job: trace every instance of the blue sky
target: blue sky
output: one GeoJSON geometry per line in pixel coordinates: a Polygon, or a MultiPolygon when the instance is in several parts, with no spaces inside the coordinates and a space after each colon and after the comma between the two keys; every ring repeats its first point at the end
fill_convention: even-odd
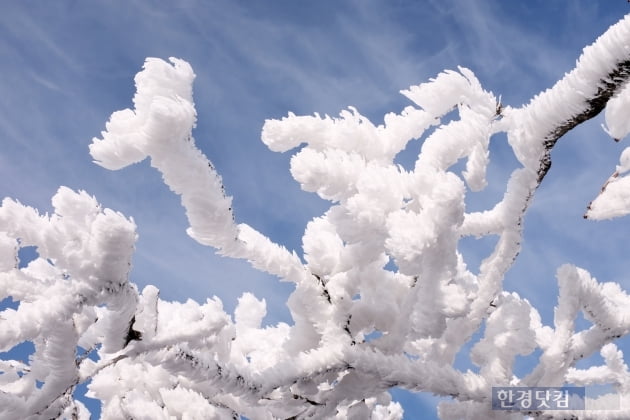
{"type": "MultiPolygon", "coordinates": [[[[189,61],[197,74],[194,93],[198,116],[196,142],[222,175],[228,195],[233,195],[237,221],[246,223],[299,253],[305,223],[329,206],[312,194],[302,192],[288,172],[290,154],[271,153],[259,139],[264,120],[288,114],[336,114],[351,105],[378,124],[386,112],[397,112],[409,104],[399,91],[436,75],[441,70],[462,65],[473,70],[486,89],[502,95],[504,104],[519,106],[570,71],[582,49],[630,10],[630,5],[624,0],[551,0],[507,1],[494,0],[290,1],[91,1],[61,0],[53,2],[0,0],[0,197],[10,196],[44,211],[51,211],[50,199],[60,185],[89,191],[104,205],[135,218],[140,236],[131,279],[141,287],[150,283],[160,287],[163,300],[220,296],[229,312],[245,290],[267,299],[270,323],[289,319],[284,302],[293,287],[252,269],[245,263],[215,256],[213,250],[197,244],[185,234],[186,221],[182,207],[146,162],[113,173],[91,163],[87,145],[102,131],[111,112],[131,106],[133,79],[146,57],[177,57],[189,61]]],[[[625,246],[630,219],[602,222],[584,221],[581,214],[613,170],[624,144],[613,143],[600,128],[601,119],[585,124],[561,140],[553,155],[554,165],[538,192],[525,223],[525,243],[520,257],[506,279],[505,288],[528,298],[537,307],[547,325],[552,322],[557,290],[554,271],[563,263],[574,263],[587,269],[601,281],[615,281],[630,290],[630,260],[625,246]]],[[[504,190],[507,175],[516,163],[508,147],[497,140],[492,148],[489,190],[469,202],[471,209],[489,208],[504,190]]],[[[435,401],[431,397],[400,394],[409,418],[431,418],[435,401]]],[[[473,271],[492,243],[470,240],[461,245],[473,271]]],[[[414,141],[399,162],[411,162],[420,144],[414,141]]],[[[620,340],[620,347],[630,354],[630,340],[620,340]]]]}

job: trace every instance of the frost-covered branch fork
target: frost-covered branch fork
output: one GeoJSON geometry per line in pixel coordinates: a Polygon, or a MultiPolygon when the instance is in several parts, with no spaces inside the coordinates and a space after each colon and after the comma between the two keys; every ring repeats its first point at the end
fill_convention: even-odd
{"type": "MultiPolygon", "coordinates": [[[[417,107],[408,107],[400,114],[386,114],[384,125],[375,126],[351,107],[337,119],[294,115],[264,123],[262,139],[273,151],[287,151],[306,143],[291,160],[291,174],[304,188],[331,202],[331,209],[308,224],[303,239],[304,259],[276,244],[246,224],[236,223],[231,203],[211,162],[195,147],[192,131],[197,117],[192,98],[193,70],[184,61],[148,59],[136,79],[135,109],[116,112],[89,150],[99,165],[116,170],[149,157],[169,187],[180,196],[190,224],[189,236],[229,257],[247,259],[253,266],[297,285],[288,302],[294,324],[261,328],[266,303],[244,293],[231,320],[216,297],[203,304],[164,302],[151,285],[139,293],[128,278],[135,238],[135,224],[120,214],[102,209],[89,195],[61,188],[53,199],[54,215],[46,216],[9,199],[0,208],[0,299],[9,296],[20,302],[18,309],[0,312],[0,350],[9,350],[25,340],[36,344],[29,364],[8,361],[0,365],[0,414],[20,418],[88,416],[85,407],[67,394],[78,383],[91,380],[89,394],[103,401],[102,418],[190,416],[194,418],[232,418],[242,413],[250,418],[340,417],[357,418],[400,418],[403,412],[386,391],[395,386],[453,397],[454,401],[439,404],[441,418],[484,418],[490,416],[490,386],[614,382],[625,395],[630,387],[627,373],[612,375],[625,365],[611,341],[630,332],[629,298],[617,285],[598,283],[584,271],[568,265],[559,270],[560,293],[554,328],[542,325],[537,311],[523,298],[503,291],[502,280],[520,250],[523,217],[538,186],[549,170],[551,149],[563,134],[606,109],[608,133],[617,140],[629,133],[630,17],[624,18],[584,52],[573,71],[522,108],[498,107],[497,97],[483,90],[471,71],[445,72],[431,81],[403,92],[417,107]],[[504,131],[522,167],[513,171],[502,200],[486,212],[466,213],[465,195],[483,189],[492,135],[504,131]],[[496,247],[483,262],[478,275],[469,272],[457,247],[461,237],[499,235],[496,247]],[[454,109],[460,117],[426,136],[413,171],[394,165],[395,155],[454,109]],[[455,355],[485,323],[484,337],[472,347],[471,358],[480,372],[458,372],[453,366],[455,355]],[[531,353],[536,347],[543,350],[539,365],[524,379],[512,375],[514,357],[531,353]],[[601,349],[608,365],[584,372],[570,368],[575,361],[601,349]],[[19,269],[18,248],[37,245],[40,258],[19,269]],[[590,330],[575,333],[573,322],[579,310],[595,323],[590,330]],[[467,167],[460,175],[449,169],[463,158],[467,167]],[[88,356],[77,356],[77,348],[94,349],[88,356]],[[398,270],[385,269],[392,260],[398,270]]],[[[588,209],[588,218],[610,217],[630,213],[628,181],[622,174],[630,168],[630,152],[624,151],[615,176],[588,209]]]]}

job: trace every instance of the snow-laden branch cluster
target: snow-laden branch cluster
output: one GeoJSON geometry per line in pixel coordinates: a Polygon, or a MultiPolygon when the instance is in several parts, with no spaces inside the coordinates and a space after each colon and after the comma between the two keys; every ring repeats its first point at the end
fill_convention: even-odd
{"type": "MultiPolygon", "coordinates": [[[[272,151],[296,151],[291,161],[291,174],[307,190],[332,203],[329,210],[309,223],[304,232],[302,257],[276,244],[246,224],[237,223],[220,178],[211,163],[196,147],[191,133],[197,119],[192,97],[193,70],[185,61],[148,59],[136,79],[135,108],[113,113],[100,140],[95,138],[89,150],[97,163],[113,171],[148,158],[186,209],[190,237],[228,257],[247,259],[254,267],[296,284],[288,302],[294,325],[261,326],[266,310],[265,302],[247,293],[240,298],[233,317],[225,313],[218,297],[201,304],[165,302],[151,285],[140,292],[128,279],[136,234],[134,222],[98,204],[93,197],[62,187],[53,198],[54,215],[45,215],[8,198],[0,206],[0,299],[10,298],[20,306],[0,312],[0,352],[31,341],[36,349],[28,361],[0,360],[0,413],[3,418],[88,418],[87,410],[73,395],[76,385],[89,381],[89,396],[102,400],[102,418],[252,418],[309,418],[400,419],[403,409],[391,399],[387,389],[399,387],[453,397],[438,408],[442,419],[511,418],[515,415],[490,411],[491,386],[540,386],[614,384],[623,399],[630,397],[628,369],[612,341],[630,332],[630,297],[615,283],[599,283],[584,270],[566,264],[557,271],[560,290],[553,327],[542,325],[538,312],[523,298],[503,290],[502,281],[520,250],[523,217],[535,191],[549,169],[551,148],[562,134],[606,108],[607,133],[619,140],[630,132],[626,111],[630,100],[630,17],[626,17],[584,52],[574,71],[522,108],[504,107],[492,93],[485,91],[470,70],[447,71],[428,82],[402,92],[413,104],[398,114],[386,114],[383,125],[375,125],[351,107],[338,118],[294,115],[265,122],[261,139],[272,151]],[[513,170],[502,200],[482,212],[466,212],[466,195],[485,188],[490,143],[503,131],[522,166],[513,170]],[[496,247],[483,261],[477,274],[470,272],[459,250],[459,240],[466,237],[497,236],[496,247]],[[484,333],[471,349],[471,358],[479,370],[462,372],[453,367],[455,356],[478,330],[484,333]],[[538,365],[525,378],[513,373],[514,358],[538,349],[542,352],[538,365]],[[422,148],[411,171],[394,162],[410,140],[422,138],[422,148]],[[575,362],[600,350],[607,365],[577,371],[575,362]],[[35,245],[39,257],[24,267],[19,264],[18,249],[35,245]],[[589,330],[575,331],[575,319],[580,311],[594,324],[589,330]],[[453,166],[464,159],[466,168],[460,173],[453,166]]],[[[630,152],[625,150],[620,165],[586,213],[592,219],[630,213],[630,198],[624,175],[630,168],[630,152]]],[[[621,411],[608,411],[608,417],[630,417],[629,403],[621,411]]],[[[551,417],[572,413],[528,413],[551,417]]]]}
{"type": "Polygon", "coordinates": [[[76,193],[63,186],[53,198],[54,216],[41,215],[35,210],[5,198],[0,209],[0,297],[5,298],[9,296],[20,303],[17,310],[9,309],[0,312],[0,351],[8,351],[18,344],[29,341],[35,345],[35,353],[31,356],[28,364],[12,360],[0,360],[0,412],[4,418],[54,418],[71,413],[84,415],[86,411],[81,403],[73,400],[72,393],[77,384],[86,380],[85,372],[81,372],[82,359],[98,347],[103,353],[114,353],[125,347],[133,333],[132,326],[138,298],[137,289],[128,280],[136,236],[134,223],[119,213],[101,209],[96,200],[83,192],[76,193]],[[19,270],[18,248],[36,245],[40,257],[19,270]]]}

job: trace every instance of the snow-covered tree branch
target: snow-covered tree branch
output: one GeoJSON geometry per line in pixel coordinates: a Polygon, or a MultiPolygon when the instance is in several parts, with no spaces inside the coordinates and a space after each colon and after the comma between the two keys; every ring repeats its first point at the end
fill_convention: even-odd
{"type": "MultiPolygon", "coordinates": [[[[20,305],[0,312],[0,351],[7,351],[22,343],[33,342],[36,351],[29,361],[0,360],[0,413],[3,418],[90,418],[86,407],[72,396],[77,384],[89,382],[89,395],[102,401],[102,419],[234,418],[267,419],[311,418],[402,419],[402,408],[387,391],[394,386],[453,398],[439,405],[441,419],[517,418],[526,415],[542,418],[563,418],[584,413],[491,411],[491,386],[544,386],[613,384],[622,398],[622,410],[597,413],[598,418],[630,418],[630,375],[614,340],[630,333],[630,296],[615,283],[599,283],[584,269],[567,264],[558,269],[559,296],[553,326],[542,324],[538,311],[520,296],[503,290],[503,280],[520,251],[525,213],[539,185],[549,173],[551,150],[562,135],[605,110],[607,131],[618,142],[630,132],[630,14],[585,49],[574,70],[522,108],[512,108],[483,88],[471,70],[445,71],[430,81],[401,92],[413,103],[398,114],[386,114],[383,125],[375,125],[353,108],[342,111],[338,118],[294,115],[264,122],[262,141],[274,152],[294,151],[290,172],[302,188],[330,202],[329,210],[306,225],[301,256],[276,243],[245,223],[240,223],[214,166],[196,146],[192,133],[197,118],[193,100],[193,70],[183,59],[148,59],[137,77],[133,108],[113,113],[101,138],[95,138],[89,150],[97,164],[114,171],[148,158],[171,190],[180,197],[188,219],[190,237],[228,257],[248,260],[254,266],[296,286],[287,303],[294,323],[262,327],[267,305],[250,293],[243,294],[233,315],[225,313],[219,298],[181,303],[164,301],[152,285],[140,291],[129,279],[136,236],[136,222],[110,209],[103,209],[89,194],[62,187],[52,199],[54,214],[46,215],[9,198],[0,206],[0,300],[9,297],[20,305]],[[512,171],[502,199],[481,212],[466,212],[466,195],[485,189],[491,142],[504,132],[521,166],[512,171]],[[468,269],[459,247],[462,237],[498,237],[476,275],[468,269]],[[478,331],[484,332],[469,354],[479,371],[460,371],[454,367],[455,356],[478,331]],[[395,164],[396,156],[417,137],[424,143],[412,171],[395,164]],[[531,355],[538,348],[542,353],[537,366],[525,377],[516,376],[512,368],[517,355],[531,355]],[[577,361],[599,351],[607,364],[583,370],[574,367],[577,361]],[[19,264],[18,249],[35,245],[40,256],[25,267],[19,264]],[[576,331],[575,320],[580,312],[594,324],[589,330],[576,331]],[[466,168],[460,173],[453,167],[464,159],[466,168]]],[[[625,173],[630,169],[630,152],[626,149],[608,182],[587,209],[585,218],[600,219],[630,214],[630,191],[625,173]]]]}

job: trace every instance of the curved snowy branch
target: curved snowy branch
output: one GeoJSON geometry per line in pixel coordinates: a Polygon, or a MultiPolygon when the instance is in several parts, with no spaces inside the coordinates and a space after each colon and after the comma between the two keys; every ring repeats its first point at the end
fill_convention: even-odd
{"type": "Polygon", "coordinates": [[[235,223],[230,197],[226,196],[221,179],[211,163],[195,145],[191,132],[197,119],[192,97],[192,83],[195,76],[189,64],[182,60],[170,58],[172,65],[158,59],[148,58],[144,65],[144,70],[136,76],[137,93],[134,97],[135,110],[128,109],[113,113],[101,140],[95,137],[90,147],[90,152],[98,164],[109,169],[116,170],[150,157],[152,166],[162,173],[164,181],[172,191],[180,196],[190,224],[188,234],[202,244],[217,248],[223,255],[247,259],[257,268],[291,281],[300,282],[308,277],[297,255],[265,238],[248,225],[235,223]]]}

